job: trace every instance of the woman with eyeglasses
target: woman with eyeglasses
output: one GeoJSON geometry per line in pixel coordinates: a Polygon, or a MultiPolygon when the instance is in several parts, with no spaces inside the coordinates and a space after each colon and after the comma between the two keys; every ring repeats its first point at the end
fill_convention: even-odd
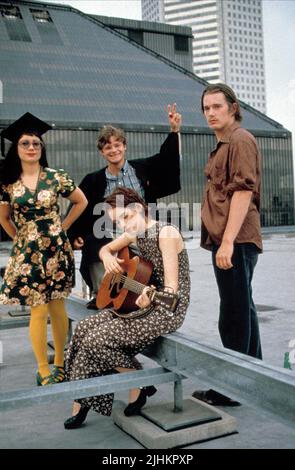
{"type": "Polygon", "coordinates": [[[82,192],[64,170],[55,170],[48,167],[45,145],[41,136],[52,127],[27,112],[26,114],[1,132],[1,149],[4,157],[4,137],[12,142],[5,158],[2,162],[0,174],[0,224],[13,240],[11,255],[8,261],[0,291],[0,303],[29,306],[31,311],[30,326],[30,336],[38,367],[36,377],[37,385],[46,385],[64,381],[64,350],[68,329],[68,319],[64,305],[64,300],[70,292],[74,282],[74,259],[72,249],[66,234],[67,229],[80,215],[87,206],[87,200],[82,192]],[[48,313],[50,317],[55,351],[54,364],[52,372],[49,367],[47,353],[47,327],[48,313]],[[59,213],[58,195],[70,200],[73,205],[71,210],[62,222],[59,213]]]}

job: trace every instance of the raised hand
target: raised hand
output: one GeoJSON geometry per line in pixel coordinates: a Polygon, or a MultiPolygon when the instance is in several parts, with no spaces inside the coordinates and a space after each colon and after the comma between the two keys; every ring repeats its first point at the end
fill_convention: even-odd
{"type": "Polygon", "coordinates": [[[177,112],[177,106],[175,102],[174,104],[170,105],[169,103],[167,106],[167,110],[168,116],[171,132],[179,132],[181,127],[182,122],[182,118],[181,114],[177,112]]]}

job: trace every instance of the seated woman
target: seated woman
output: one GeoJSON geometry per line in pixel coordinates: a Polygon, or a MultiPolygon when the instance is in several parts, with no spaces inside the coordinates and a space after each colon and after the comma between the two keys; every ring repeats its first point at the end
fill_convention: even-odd
{"type": "MultiPolygon", "coordinates": [[[[151,305],[147,287],[137,299],[136,304],[147,314],[134,318],[119,318],[109,309],[104,310],[98,315],[91,316],[81,321],[77,327],[67,354],[66,367],[68,380],[79,380],[119,372],[128,372],[143,368],[134,357],[161,335],[176,331],[182,325],[189,304],[190,290],[189,261],[183,240],[177,228],[166,223],[150,219],[147,205],[135,191],[127,188],[116,189],[105,201],[110,217],[124,229],[124,233],[101,249],[99,254],[104,264],[107,273],[122,273],[121,260],[117,258],[116,253],[126,246],[136,242],[142,257],[153,264],[153,283],[158,287],[166,288],[178,295],[178,303],[174,312],[156,303],[151,305]]],[[[103,395],[74,400],[73,416],[67,419],[64,424],[66,429],[78,428],[85,420],[90,407],[101,414],[109,416],[112,410],[113,394],[103,395]]],[[[131,390],[129,394],[129,403],[124,412],[126,416],[136,415],[145,404],[148,396],[152,396],[156,391],[154,386],[131,390]]]]}

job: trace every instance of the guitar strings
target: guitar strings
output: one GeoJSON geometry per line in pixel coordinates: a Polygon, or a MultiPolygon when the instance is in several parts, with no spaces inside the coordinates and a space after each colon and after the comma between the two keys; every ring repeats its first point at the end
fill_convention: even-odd
{"type": "MultiPolygon", "coordinates": [[[[124,282],[123,289],[124,287],[133,292],[139,294],[141,294],[143,290],[146,286],[144,284],[137,282],[139,281],[134,280],[123,274],[117,274],[117,279],[124,282]]],[[[165,301],[163,301],[159,304],[166,306],[166,305],[165,301]]]]}
{"type": "Polygon", "coordinates": [[[119,278],[122,282],[123,280],[126,287],[126,288],[131,287],[131,288],[136,291],[134,292],[140,294],[146,286],[145,285],[138,282],[129,278],[125,275],[121,274],[118,274],[119,278]]]}

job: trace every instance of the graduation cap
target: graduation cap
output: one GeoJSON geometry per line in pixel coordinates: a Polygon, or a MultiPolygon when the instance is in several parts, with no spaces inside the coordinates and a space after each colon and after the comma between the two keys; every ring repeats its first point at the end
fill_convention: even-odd
{"type": "Polygon", "coordinates": [[[18,140],[22,135],[26,133],[30,134],[32,133],[37,135],[41,137],[45,133],[53,127],[50,125],[31,114],[32,113],[27,112],[17,120],[1,132],[1,153],[4,158],[5,154],[5,146],[4,139],[14,142],[18,140]]]}

